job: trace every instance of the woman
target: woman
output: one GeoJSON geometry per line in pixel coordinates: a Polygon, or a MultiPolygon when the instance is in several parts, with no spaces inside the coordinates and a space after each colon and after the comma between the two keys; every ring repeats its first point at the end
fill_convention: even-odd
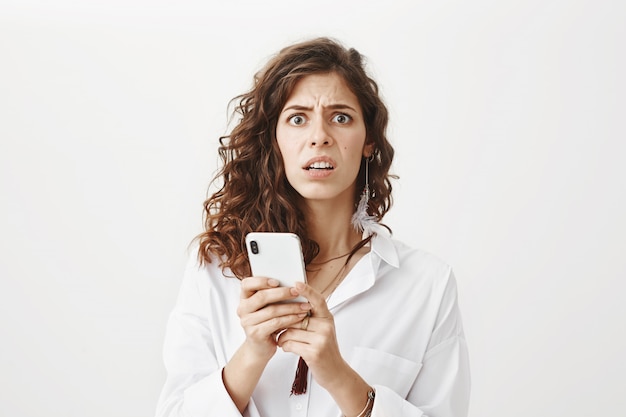
{"type": "Polygon", "coordinates": [[[222,180],[220,187],[205,203],[205,232],[198,237],[198,249],[186,271],[178,301],[169,321],[163,354],[168,375],[158,405],[157,416],[411,416],[466,416],[469,396],[468,358],[456,296],[455,280],[450,268],[432,255],[409,248],[391,238],[388,230],[379,223],[391,205],[390,167],[394,152],[385,135],[388,115],[375,83],[365,72],[359,52],[322,37],[290,46],[279,52],[256,76],[253,89],[238,98],[239,124],[221,141],[220,154],[223,164],[215,180],[222,180]],[[271,277],[251,277],[243,239],[251,231],[295,232],[301,239],[307,271],[307,283],[291,288],[280,287],[271,277]],[[302,296],[309,302],[278,303],[302,296]]]}

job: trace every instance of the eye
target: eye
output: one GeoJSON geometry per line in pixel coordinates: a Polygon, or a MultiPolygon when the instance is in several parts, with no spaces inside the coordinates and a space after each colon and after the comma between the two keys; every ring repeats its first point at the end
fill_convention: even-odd
{"type": "Polygon", "coordinates": [[[306,121],[305,117],[301,115],[295,114],[297,115],[293,115],[288,118],[288,123],[292,125],[297,126],[303,125],[306,121]]]}
{"type": "Polygon", "coordinates": [[[338,113],[340,114],[336,114],[333,118],[332,121],[337,123],[340,124],[345,124],[349,123],[352,119],[352,117],[348,115],[343,113],[338,113]]]}

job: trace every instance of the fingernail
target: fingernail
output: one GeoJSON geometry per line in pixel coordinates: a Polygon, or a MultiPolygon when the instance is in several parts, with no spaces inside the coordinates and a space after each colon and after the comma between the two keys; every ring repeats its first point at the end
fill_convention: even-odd
{"type": "Polygon", "coordinates": [[[271,286],[275,287],[279,285],[279,281],[278,281],[274,279],[268,279],[268,285],[271,286]]]}
{"type": "Polygon", "coordinates": [[[291,294],[295,296],[298,296],[299,294],[299,293],[296,288],[291,288],[290,291],[291,294]]]}
{"type": "Polygon", "coordinates": [[[312,306],[308,303],[302,303],[301,306],[302,309],[305,310],[311,310],[312,306]]]}
{"type": "Polygon", "coordinates": [[[297,282],[295,288],[299,290],[304,290],[305,288],[305,284],[301,282],[297,282]]]}

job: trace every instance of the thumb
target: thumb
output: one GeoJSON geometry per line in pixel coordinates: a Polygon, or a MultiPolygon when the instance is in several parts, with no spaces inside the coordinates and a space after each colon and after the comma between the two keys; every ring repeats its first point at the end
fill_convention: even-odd
{"type": "Polygon", "coordinates": [[[309,285],[301,282],[297,282],[295,287],[292,291],[292,294],[296,295],[300,295],[307,299],[311,305],[311,315],[314,317],[327,317],[331,316],[330,311],[329,311],[325,300],[323,296],[312,287],[309,285]]]}

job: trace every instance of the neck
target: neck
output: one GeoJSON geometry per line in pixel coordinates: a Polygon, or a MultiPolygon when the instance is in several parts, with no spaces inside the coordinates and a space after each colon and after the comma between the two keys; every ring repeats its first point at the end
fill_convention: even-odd
{"type": "Polygon", "coordinates": [[[351,223],[351,218],[354,210],[352,202],[348,204],[329,204],[324,202],[314,203],[308,202],[305,209],[307,221],[307,230],[311,238],[319,244],[321,250],[315,260],[321,261],[348,253],[361,239],[361,234],[356,231],[351,223]]]}

